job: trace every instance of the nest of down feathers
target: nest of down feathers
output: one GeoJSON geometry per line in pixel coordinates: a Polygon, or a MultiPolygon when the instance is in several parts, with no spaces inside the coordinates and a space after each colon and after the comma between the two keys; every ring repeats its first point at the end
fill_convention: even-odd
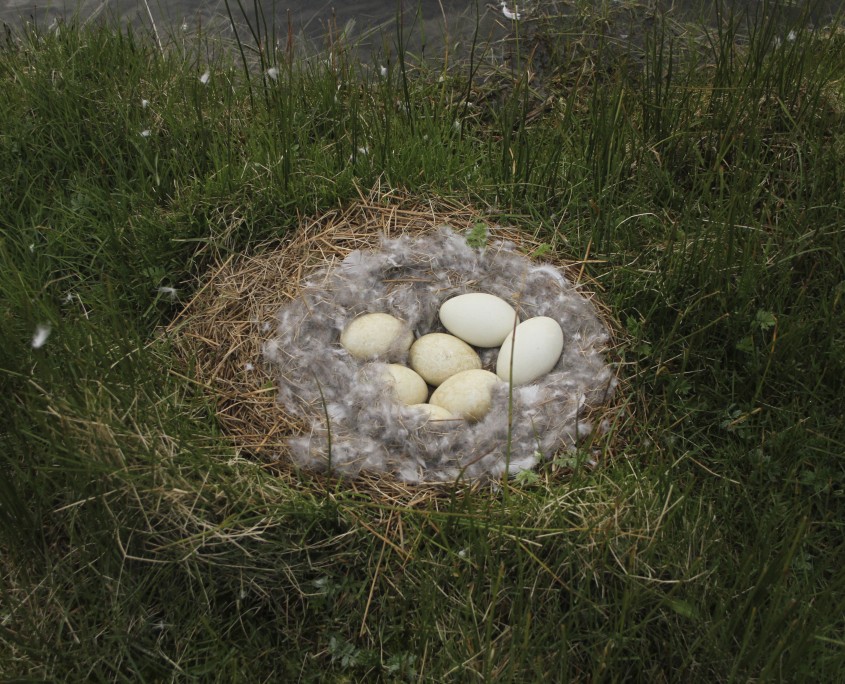
{"type": "MultiPolygon", "coordinates": [[[[608,406],[618,382],[606,359],[611,335],[603,313],[577,283],[584,273],[564,263],[536,263],[527,256],[541,245],[525,232],[495,226],[480,246],[466,239],[485,218],[472,208],[441,201],[423,204],[402,197],[379,195],[305,221],[288,241],[256,247],[256,252],[220,263],[168,330],[186,360],[191,358],[197,379],[214,398],[221,427],[235,445],[263,461],[351,476],[388,475],[403,483],[479,481],[535,467],[538,461],[575,447],[608,406]],[[549,316],[560,322],[565,334],[564,352],[551,374],[509,393],[506,382],[495,391],[491,411],[478,423],[444,423],[435,429],[396,401],[341,348],[337,340],[346,324],[361,313],[386,312],[406,321],[416,336],[443,331],[436,314],[441,303],[451,296],[475,291],[493,294],[518,305],[522,317],[549,316]]],[[[480,352],[485,369],[495,363],[494,349],[480,352]]]]}

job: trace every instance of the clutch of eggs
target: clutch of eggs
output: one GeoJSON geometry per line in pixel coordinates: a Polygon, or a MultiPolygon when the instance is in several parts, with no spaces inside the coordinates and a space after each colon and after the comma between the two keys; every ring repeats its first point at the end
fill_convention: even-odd
{"type": "Polygon", "coordinates": [[[442,304],[439,313],[440,321],[449,333],[429,333],[416,340],[405,322],[386,313],[365,314],[352,320],[341,333],[340,343],[355,359],[364,361],[389,360],[408,354],[410,368],[397,364],[389,364],[383,378],[398,401],[426,413],[429,420],[480,420],[489,410],[494,389],[500,382],[511,382],[515,385],[531,383],[551,371],[557,363],[563,350],[563,332],[558,322],[550,317],[540,316],[521,321],[513,307],[501,298],[485,293],[469,293],[451,298],[442,304]],[[473,347],[484,348],[500,347],[494,373],[482,369],[481,359],[473,347]],[[436,388],[428,398],[428,385],[436,388]]]}

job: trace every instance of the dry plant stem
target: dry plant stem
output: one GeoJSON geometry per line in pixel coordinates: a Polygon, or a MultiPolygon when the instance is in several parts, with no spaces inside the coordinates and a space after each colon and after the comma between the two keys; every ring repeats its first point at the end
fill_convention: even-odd
{"type": "MultiPolygon", "coordinates": [[[[516,330],[519,320],[518,314],[515,314],[512,332],[512,338],[511,351],[509,359],[508,374],[508,426],[506,458],[505,470],[504,485],[505,496],[507,496],[509,481],[509,473],[512,444],[513,418],[513,371],[514,351],[516,348],[516,330]]],[[[517,306],[517,312],[520,307],[517,306]]]]}
{"type": "Polygon", "coordinates": [[[144,0],[144,5],[148,14],[153,31],[160,51],[163,56],[164,50],[157,28],[156,24],[149,5],[148,0],[144,0]]]}
{"type": "Polygon", "coordinates": [[[319,378],[315,374],[314,379],[320,395],[322,407],[324,412],[325,418],[327,437],[327,454],[328,472],[332,473],[332,437],[331,422],[328,407],[319,378]]]}

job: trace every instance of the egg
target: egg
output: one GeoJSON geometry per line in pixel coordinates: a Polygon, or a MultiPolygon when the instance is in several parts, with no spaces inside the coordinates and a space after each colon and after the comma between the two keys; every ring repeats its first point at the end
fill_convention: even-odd
{"type": "Polygon", "coordinates": [[[386,378],[392,387],[397,398],[402,404],[409,405],[419,405],[426,401],[428,394],[428,387],[422,377],[411,369],[398,364],[388,364],[386,371],[386,378]]]}
{"type": "Polygon", "coordinates": [[[402,321],[388,314],[382,313],[370,313],[359,316],[349,323],[343,331],[340,338],[341,345],[355,358],[359,360],[368,360],[407,352],[413,341],[413,334],[402,321]]]}
{"type": "Polygon", "coordinates": [[[439,311],[440,321],[449,332],[468,343],[483,348],[495,347],[500,345],[518,322],[516,312],[512,306],[502,299],[493,295],[484,293],[469,293],[451,298],[442,304],[439,311]]]}
{"type": "Polygon", "coordinates": [[[410,349],[409,356],[409,364],[425,381],[434,386],[438,386],[449,377],[459,372],[472,369],[480,369],[482,365],[479,355],[467,343],[454,336],[442,333],[431,333],[421,337],[414,342],[410,349]]]}
{"type": "Polygon", "coordinates": [[[500,379],[508,382],[511,378],[511,355],[512,357],[512,381],[514,385],[526,384],[535,380],[549,372],[556,364],[563,350],[563,332],[558,322],[551,318],[542,316],[531,318],[518,325],[512,333],[507,336],[502,345],[497,358],[496,373],[500,379]]]}
{"type": "Polygon", "coordinates": [[[500,381],[497,375],[485,370],[473,369],[460,372],[448,378],[432,393],[429,403],[442,408],[457,416],[470,420],[477,421],[484,417],[490,409],[493,389],[500,381]]]}
{"type": "Polygon", "coordinates": [[[460,418],[454,415],[444,408],[430,403],[418,403],[410,406],[410,408],[416,409],[428,415],[428,421],[452,421],[461,420],[460,418]]]}

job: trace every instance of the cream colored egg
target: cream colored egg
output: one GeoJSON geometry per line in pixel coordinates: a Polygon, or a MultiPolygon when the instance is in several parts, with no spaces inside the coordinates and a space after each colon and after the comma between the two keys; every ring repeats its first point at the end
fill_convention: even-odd
{"type": "Polygon", "coordinates": [[[513,307],[501,298],[485,293],[469,293],[451,298],[442,304],[439,313],[439,317],[443,325],[449,332],[472,345],[485,348],[499,346],[518,323],[516,312],[513,307]]]}
{"type": "Polygon", "coordinates": [[[428,386],[421,376],[409,368],[398,364],[388,364],[386,372],[388,381],[392,386],[397,399],[403,404],[408,405],[422,404],[428,398],[428,386]]]}
{"type": "Polygon", "coordinates": [[[410,406],[410,408],[418,409],[420,411],[427,414],[429,421],[451,421],[460,420],[460,418],[447,411],[446,409],[436,405],[427,403],[418,403],[410,406]]]}
{"type": "Polygon", "coordinates": [[[421,337],[414,342],[410,349],[409,358],[409,364],[425,381],[434,386],[438,386],[449,377],[462,371],[481,368],[482,364],[478,354],[465,342],[453,336],[442,333],[431,333],[421,337]]]}
{"type": "Polygon", "coordinates": [[[382,313],[370,313],[358,317],[349,323],[343,331],[340,338],[341,345],[355,358],[359,360],[370,360],[388,355],[406,352],[413,342],[413,334],[402,321],[388,314],[382,313]]]}
{"type": "Polygon", "coordinates": [[[432,393],[429,403],[443,408],[455,415],[470,420],[479,420],[487,414],[491,406],[493,389],[501,381],[496,375],[486,370],[474,369],[457,373],[446,380],[432,393]]]}
{"type": "Polygon", "coordinates": [[[563,348],[563,332],[557,321],[548,317],[535,317],[527,320],[517,326],[514,332],[507,336],[502,345],[497,358],[496,373],[504,382],[510,379],[512,355],[512,380],[514,385],[529,383],[539,378],[553,369],[559,359],[563,348]]]}

